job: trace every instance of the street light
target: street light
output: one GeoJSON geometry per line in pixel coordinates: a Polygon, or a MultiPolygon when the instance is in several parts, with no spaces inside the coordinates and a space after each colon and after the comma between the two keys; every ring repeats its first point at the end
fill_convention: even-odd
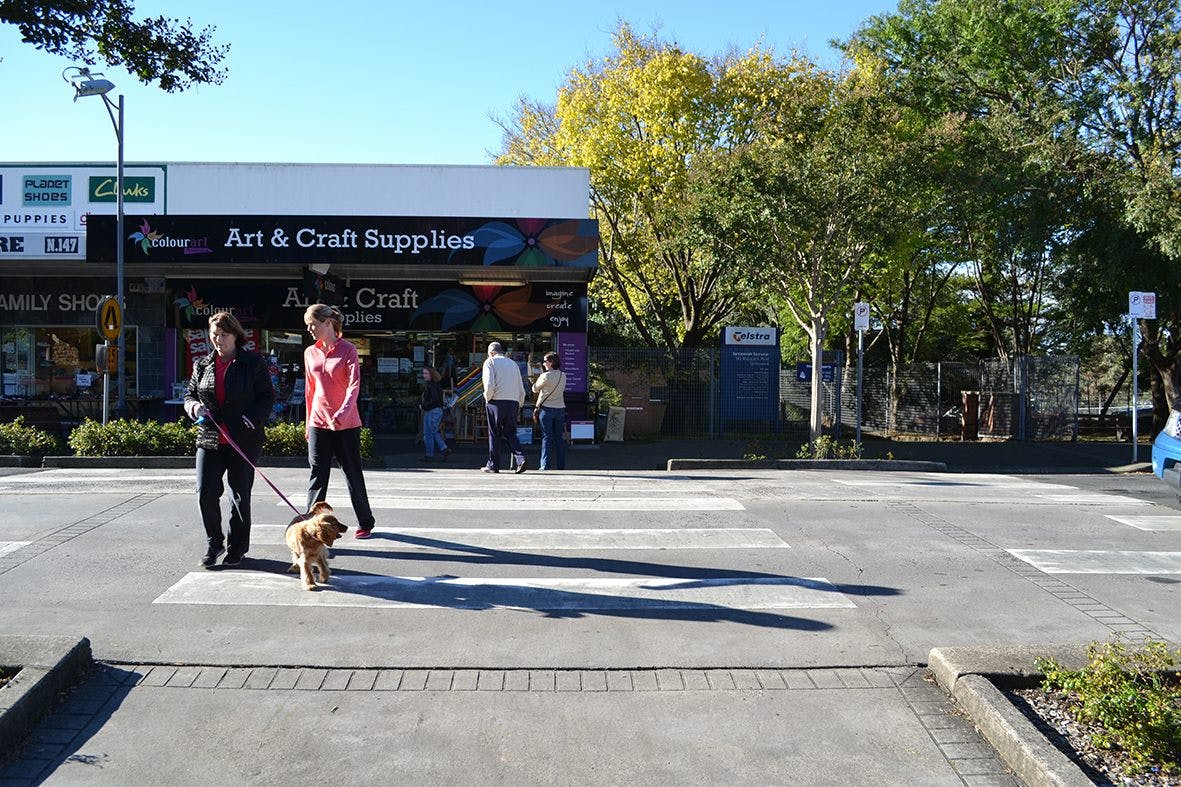
{"type": "MultiPolygon", "coordinates": [[[[103,77],[102,73],[91,73],[88,68],[71,66],[62,71],[63,79],[75,89],[74,101],[81,97],[98,95],[102,98],[113,126],[117,141],[117,177],[116,270],[117,286],[116,299],[124,315],[126,311],[124,297],[124,97],[119,93],[117,103],[111,101],[107,95],[114,88],[114,84],[103,77]]],[[[117,341],[117,400],[114,413],[117,419],[126,417],[128,411],[126,397],[125,374],[125,332],[121,323],[117,341]]]]}

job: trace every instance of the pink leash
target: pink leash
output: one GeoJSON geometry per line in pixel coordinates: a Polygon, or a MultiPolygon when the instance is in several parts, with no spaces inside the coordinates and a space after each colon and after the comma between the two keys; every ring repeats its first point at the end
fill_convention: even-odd
{"type": "Polygon", "coordinates": [[[276,486],[249,458],[228,433],[224,427],[207,412],[203,415],[210,420],[231,447],[235,449],[238,453],[253,469],[297,515],[303,515],[303,513],[293,505],[290,501],[276,486]]]}

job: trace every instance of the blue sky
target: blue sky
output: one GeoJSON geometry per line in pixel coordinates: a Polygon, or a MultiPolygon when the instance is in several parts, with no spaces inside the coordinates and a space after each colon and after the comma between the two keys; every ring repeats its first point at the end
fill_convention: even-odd
{"type": "MultiPolygon", "coordinates": [[[[849,35],[865,19],[897,8],[891,0],[730,0],[722,2],[632,0],[607,2],[527,2],[366,0],[258,2],[250,0],[205,0],[200,4],[139,0],[136,15],[191,16],[196,26],[215,25],[217,41],[231,44],[226,82],[169,95],[137,81],[118,68],[101,69],[125,97],[125,155],[128,162],[169,161],[323,162],[434,164],[486,164],[499,146],[501,133],[489,115],[508,116],[516,96],[551,102],[572,67],[610,52],[610,32],[621,18],[645,33],[658,24],[662,37],[705,56],[762,43],[783,55],[797,48],[833,68],[840,63],[826,42],[849,35]]],[[[0,24],[0,161],[103,161],[115,158],[115,132],[97,97],[75,102],[60,73],[70,62],[21,44],[15,27],[0,24]]]]}

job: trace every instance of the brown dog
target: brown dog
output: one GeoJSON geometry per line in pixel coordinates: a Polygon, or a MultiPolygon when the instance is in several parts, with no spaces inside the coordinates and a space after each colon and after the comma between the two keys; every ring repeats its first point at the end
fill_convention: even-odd
{"type": "Polygon", "coordinates": [[[330,577],[327,556],[328,548],[348,529],[332,514],[333,508],[325,502],[318,502],[312,506],[308,513],[295,517],[286,529],[285,540],[292,552],[293,560],[289,573],[299,572],[307,590],[315,590],[313,567],[319,571],[321,585],[326,583],[330,577]]]}

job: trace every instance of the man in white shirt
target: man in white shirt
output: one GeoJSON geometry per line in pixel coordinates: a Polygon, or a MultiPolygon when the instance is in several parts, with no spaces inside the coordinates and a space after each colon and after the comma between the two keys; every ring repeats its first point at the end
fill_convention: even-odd
{"type": "Polygon", "coordinates": [[[502,344],[494,341],[489,344],[487,350],[488,356],[482,366],[482,381],[488,424],[489,451],[487,464],[480,469],[484,472],[499,473],[499,446],[502,439],[508,444],[516,462],[515,473],[523,473],[526,468],[526,459],[517,432],[518,415],[525,398],[525,390],[520,370],[516,362],[505,356],[502,344]]]}

